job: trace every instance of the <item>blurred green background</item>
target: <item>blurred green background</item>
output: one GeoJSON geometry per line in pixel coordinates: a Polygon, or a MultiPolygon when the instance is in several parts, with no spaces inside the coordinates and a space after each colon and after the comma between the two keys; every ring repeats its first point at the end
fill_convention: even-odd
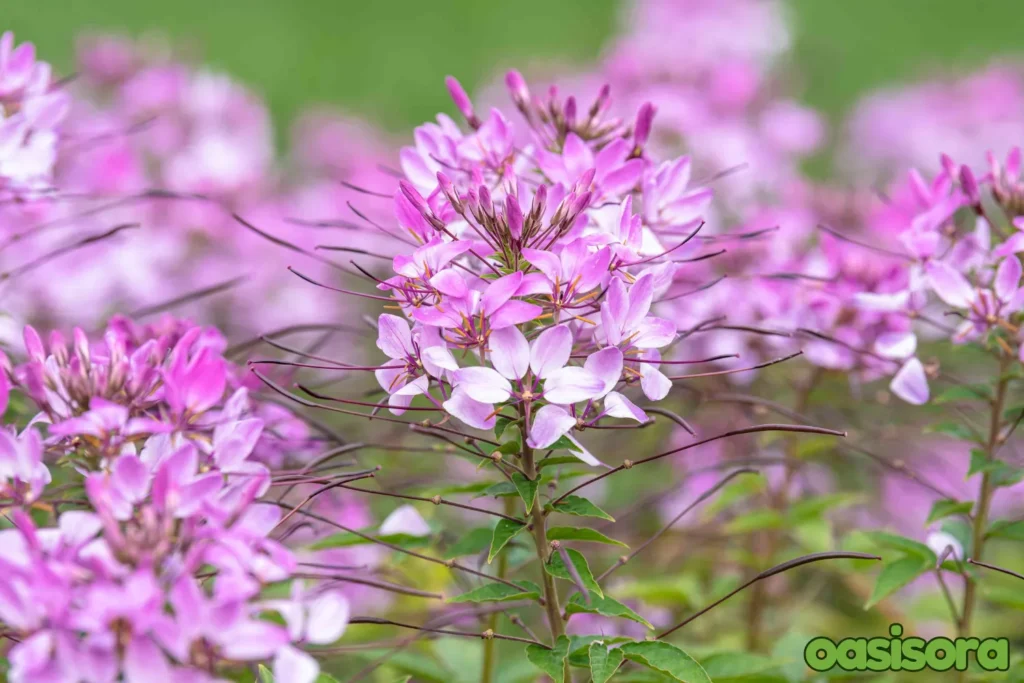
{"type": "MultiPolygon", "coordinates": [[[[514,2],[387,0],[371,2],[347,0],[182,0],[149,3],[128,0],[3,0],[0,27],[13,29],[22,40],[34,40],[43,55],[66,72],[71,66],[74,37],[84,29],[158,31],[192,47],[204,60],[233,74],[266,95],[280,131],[300,109],[313,103],[336,103],[393,131],[401,131],[450,107],[441,80],[448,72],[456,75],[470,88],[493,77],[498,69],[551,60],[581,64],[596,56],[623,18],[623,4],[614,0],[518,0],[514,2]]],[[[796,37],[795,65],[804,99],[836,119],[867,89],[925,75],[940,68],[977,66],[996,56],[1024,49],[1024,14],[1020,0],[790,0],[796,37]]]]}

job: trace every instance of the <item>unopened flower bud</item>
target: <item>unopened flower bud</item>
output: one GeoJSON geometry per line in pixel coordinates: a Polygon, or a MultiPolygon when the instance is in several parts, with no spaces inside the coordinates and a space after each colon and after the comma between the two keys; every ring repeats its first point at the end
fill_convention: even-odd
{"type": "Polygon", "coordinates": [[[519,206],[517,198],[511,195],[507,195],[505,205],[505,217],[509,230],[513,237],[517,239],[521,237],[524,223],[524,217],[521,209],[519,206]]]}
{"type": "Polygon", "coordinates": [[[505,82],[513,100],[517,106],[523,108],[530,99],[530,94],[526,82],[521,73],[515,70],[510,70],[506,75],[505,82]]]}
{"type": "Polygon", "coordinates": [[[653,120],[656,110],[653,104],[649,102],[645,102],[638,111],[634,128],[634,147],[638,152],[642,150],[649,138],[653,120]]]}
{"type": "Polygon", "coordinates": [[[471,101],[468,95],[457,79],[451,76],[447,76],[445,80],[446,85],[454,103],[471,127],[476,128],[480,127],[480,120],[476,115],[471,101]]]}

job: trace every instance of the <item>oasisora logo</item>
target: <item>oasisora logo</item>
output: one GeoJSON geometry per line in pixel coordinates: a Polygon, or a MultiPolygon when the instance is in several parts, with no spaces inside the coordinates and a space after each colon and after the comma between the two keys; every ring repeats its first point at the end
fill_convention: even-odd
{"type": "Polygon", "coordinates": [[[936,671],[958,670],[963,671],[968,668],[972,653],[980,668],[989,671],[1006,671],[1009,667],[1009,641],[1005,638],[958,638],[954,640],[942,637],[927,640],[917,637],[901,638],[904,628],[899,624],[892,624],[889,629],[890,638],[847,638],[837,642],[827,637],[814,638],[805,645],[804,658],[808,666],[815,671],[824,672],[837,667],[845,671],[920,671],[926,668],[936,671]]]}

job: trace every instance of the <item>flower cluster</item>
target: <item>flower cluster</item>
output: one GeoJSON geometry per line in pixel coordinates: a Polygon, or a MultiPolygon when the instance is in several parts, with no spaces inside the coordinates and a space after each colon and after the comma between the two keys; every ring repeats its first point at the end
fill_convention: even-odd
{"type": "Polygon", "coordinates": [[[644,153],[654,112],[650,103],[641,106],[631,124],[606,116],[610,101],[606,88],[589,107],[552,90],[546,98],[533,97],[519,73],[510,71],[506,83],[532,139],[519,145],[514,124],[498,108],[480,118],[460,85],[450,78],[449,90],[471,129],[466,133],[445,116],[416,130],[416,146],[401,151],[406,178],[393,199],[399,223],[417,243],[415,251],[394,257],[394,275],[377,286],[399,305],[405,317],[384,313],[378,320],[378,346],[391,360],[375,371],[393,413],[400,414],[418,396],[473,428],[490,429],[505,409],[528,417],[528,445],[546,449],[564,436],[572,442],[578,457],[593,465],[600,464],[572,435],[611,417],[647,422],[646,414],[621,392],[637,384],[649,401],[663,400],[672,383],[660,370],[662,352],[678,337],[675,323],[652,314],[652,305],[667,288],[680,264],[672,259],[673,243],[698,227],[706,191],[690,187],[687,158],[655,163],[644,153]]]}
{"type": "Polygon", "coordinates": [[[69,99],[54,81],[50,64],[37,60],[34,45],[30,43],[15,45],[13,33],[8,31],[0,35],[0,199],[48,191],[57,153],[57,128],[67,114],[69,99]]]}

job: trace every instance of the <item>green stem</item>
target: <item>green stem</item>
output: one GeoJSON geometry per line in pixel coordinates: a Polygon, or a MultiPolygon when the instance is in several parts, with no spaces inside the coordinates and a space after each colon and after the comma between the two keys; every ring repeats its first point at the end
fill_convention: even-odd
{"type": "MultiPolygon", "coordinates": [[[[970,555],[971,559],[979,561],[983,559],[986,529],[994,490],[994,483],[990,472],[983,472],[978,501],[975,508],[970,555]]],[[[995,457],[998,448],[1001,444],[1000,437],[1002,430],[1002,413],[1004,408],[1009,380],[1005,376],[1010,359],[1004,356],[1000,359],[998,384],[992,406],[988,438],[985,448],[986,459],[990,461],[995,457]]],[[[977,601],[977,584],[972,576],[966,575],[966,585],[964,595],[963,611],[957,627],[959,637],[969,637],[971,632],[971,624],[977,601]]]]}
{"type": "MultiPolygon", "coordinates": [[[[481,677],[481,683],[493,683],[497,660],[496,643],[494,638],[484,639],[484,654],[481,677]]],[[[507,553],[499,553],[496,571],[496,576],[502,579],[507,578],[508,566],[507,553]]],[[[504,500],[504,514],[510,516],[514,514],[514,498],[507,496],[504,500]]],[[[498,613],[494,612],[488,618],[488,630],[495,631],[497,626],[498,613]]]]}
{"type": "MultiPolygon", "coordinates": [[[[534,504],[531,514],[532,518],[532,530],[537,556],[540,561],[546,612],[553,646],[559,637],[565,633],[557,587],[553,577],[545,568],[549,546],[546,533],[546,519],[539,498],[534,504]]],[[[533,449],[523,443],[522,462],[524,471],[529,479],[536,480],[538,476],[533,449]]],[[[566,659],[563,676],[564,681],[571,681],[570,665],[566,659]]],[[[524,420],[523,434],[528,434],[528,428],[524,420]]]]}
{"type": "MultiPolygon", "coordinates": [[[[765,582],[759,582],[752,587],[747,612],[746,648],[751,651],[757,651],[763,648],[762,637],[764,614],[769,602],[765,582]]],[[[774,509],[784,514],[789,506],[788,491],[796,474],[795,463],[797,459],[795,451],[798,441],[794,438],[789,438],[787,445],[783,482],[778,489],[770,494],[770,503],[774,509]]],[[[778,530],[771,530],[765,535],[754,534],[751,538],[752,550],[760,558],[764,566],[771,566],[783,539],[778,530]]],[[[800,389],[795,402],[795,412],[801,416],[806,412],[811,395],[824,376],[824,370],[816,367],[800,389]]]]}

